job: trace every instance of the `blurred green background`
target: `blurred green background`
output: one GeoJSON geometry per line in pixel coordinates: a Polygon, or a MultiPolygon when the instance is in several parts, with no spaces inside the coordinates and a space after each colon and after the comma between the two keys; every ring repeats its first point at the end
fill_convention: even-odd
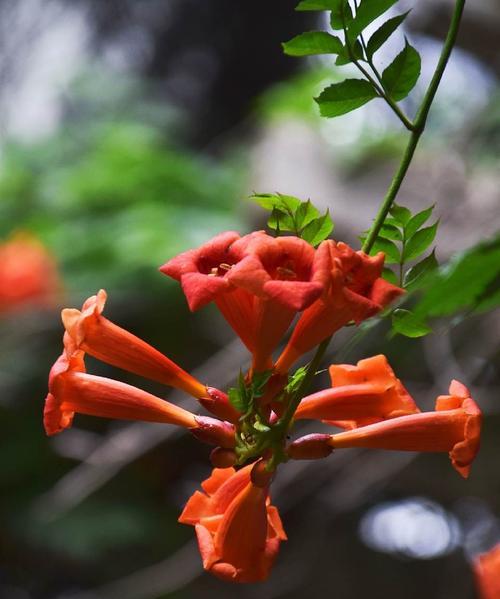
{"type": "MultiPolygon", "coordinates": [[[[209,473],[208,448],[166,426],[106,421],[78,415],[73,428],[54,438],[45,437],[41,416],[48,371],[61,349],[60,307],[77,307],[102,286],[109,293],[106,316],[151,343],[206,383],[226,388],[249,357],[212,306],[190,315],[179,287],[156,270],[164,261],[228,228],[244,233],[264,226],[265,214],[245,199],[252,191],[292,193],[330,211],[337,225],[333,236],[358,246],[357,236],[370,225],[405,142],[405,134],[381,102],[331,122],[319,118],[312,98],[323,85],[350,71],[333,67],[331,59],[298,60],[283,56],[279,43],[308,28],[327,26],[313,13],[294,13],[291,0],[236,3],[229,0],[0,0],[0,240],[25,230],[39,238],[56,258],[64,285],[56,307],[50,309],[33,306],[0,315],[0,593],[1,599],[146,599],[206,597],[318,597],[328,593],[341,597],[465,599],[476,597],[469,561],[500,539],[500,480],[496,461],[500,450],[499,365],[498,271],[500,110],[498,37],[500,28],[499,0],[468,5],[457,49],[436,100],[426,134],[398,201],[416,211],[434,203],[441,223],[436,242],[439,262],[445,264],[434,306],[447,299],[444,309],[427,306],[435,333],[421,339],[389,338],[385,320],[365,329],[356,346],[348,342],[352,332],[338,334],[329,359],[353,362],[382,351],[423,408],[429,409],[454,377],[468,385],[486,413],[483,446],[467,482],[460,479],[443,455],[347,451],[318,462],[289,464],[277,476],[273,501],[281,510],[288,537],[269,582],[236,588],[203,574],[191,529],[175,522],[187,498],[209,473]]],[[[424,58],[423,76],[406,107],[411,113],[431,76],[452,4],[448,2],[401,2],[401,9],[415,6],[406,31],[424,58]]],[[[187,397],[88,359],[88,371],[130,382],[196,410],[187,397]]],[[[404,38],[395,36],[388,55],[396,53],[404,38]]]]}

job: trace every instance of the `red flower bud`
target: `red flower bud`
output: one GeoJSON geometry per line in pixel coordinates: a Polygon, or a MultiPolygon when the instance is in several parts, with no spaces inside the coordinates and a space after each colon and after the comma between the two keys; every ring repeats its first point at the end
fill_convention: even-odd
{"type": "Polygon", "coordinates": [[[290,458],[298,460],[306,460],[319,459],[327,457],[333,452],[333,448],[329,444],[331,435],[317,433],[313,433],[300,438],[290,444],[287,449],[287,453],[290,458]]]}
{"type": "Polygon", "coordinates": [[[196,426],[190,428],[190,432],[198,439],[203,442],[214,445],[220,446],[224,448],[233,448],[235,445],[235,430],[232,424],[213,418],[206,416],[195,416],[196,426]]]}

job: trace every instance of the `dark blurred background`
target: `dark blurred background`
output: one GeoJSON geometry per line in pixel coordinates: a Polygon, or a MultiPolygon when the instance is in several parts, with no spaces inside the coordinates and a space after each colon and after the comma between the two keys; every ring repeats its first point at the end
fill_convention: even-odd
{"type": "MultiPolygon", "coordinates": [[[[175,522],[187,498],[209,472],[208,449],[169,426],[107,421],[77,415],[74,427],[54,439],[44,436],[41,415],[48,371],[61,349],[60,307],[76,306],[102,286],[110,293],[106,316],[153,344],[206,382],[226,389],[248,356],[213,307],[190,315],[179,287],[156,270],[167,259],[229,228],[245,232],[264,225],[265,215],[244,198],[252,191],[291,193],[329,209],[336,223],[334,237],[358,245],[357,236],[369,226],[405,143],[405,135],[389,110],[376,102],[339,120],[320,120],[311,97],[349,67],[335,70],[331,59],[298,60],[283,56],[280,43],[307,29],[327,26],[320,13],[294,13],[295,1],[165,0],[0,0],[0,239],[4,241],[19,232],[32,234],[55,256],[62,281],[50,306],[23,305],[0,313],[0,598],[5,599],[143,599],[221,597],[273,598],[333,595],[340,598],[472,599],[475,595],[470,560],[500,539],[500,482],[497,458],[500,448],[498,312],[459,310],[434,321],[435,333],[417,340],[388,336],[384,321],[366,331],[355,346],[349,343],[350,331],[336,336],[330,360],[353,362],[382,351],[423,409],[429,409],[454,377],[469,385],[486,414],[483,446],[467,482],[454,473],[445,455],[346,451],[319,462],[287,464],[276,479],[273,501],[280,508],[288,536],[269,582],[236,588],[203,574],[192,529],[175,522]]],[[[500,2],[486,0],[468,4],[458,44],[433,107],[428,129],[398,201],[416,211],[436,202],[441,224],[436,242],[439,262],[496,235],[500,227],[500,131],[499,72],[500,2]]],[[[398,12],[414,6],[405,31],[423,55],[423,76],[405,108],[411,113],[430,78],[449,19],[452,1],[398,2],[398,12]]],[[[88,359],[88,371],[127,381],[196,410],[188,398],[88,359]]],[[[396,34],[381,62],[398,52],[404,38],[396,34]]]]}

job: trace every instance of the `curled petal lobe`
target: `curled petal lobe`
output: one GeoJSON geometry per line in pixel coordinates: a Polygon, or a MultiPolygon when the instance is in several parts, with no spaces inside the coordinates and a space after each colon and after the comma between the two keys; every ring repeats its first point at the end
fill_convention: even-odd
{"type": "Polygon", "coordinates": [[[78,351],[68,358],[65,352],[56,362],[51,371],[49,378],[49,393],[45,402],[44,419],[45,429],[48,435],[53,435],[70,426],[75,412],[100,417],[137,420],[175,424],[189,429],[198,426],[195,416],[187,411],[137,388],[111,379],[85,374],[82,353],[78,351]]]}
{"type": "Polygon", "coordinates": [[[453,466],[464,478],[468,477],[471,464],[479,450],[481,425],[481,411],[464,386],[454,382],[450,387],[450,395],[437,397],[436,410],[432,412],[424,412],[398,417],[353,429],[331,436],[330,445],[335,449],[350,447],[360,447],[409,451],[432,452],[448,452],[453,466]],[[457,390],[460,395],[453,395],[457,390]]]}
{"type": "Polygon", "coordinates": [[[87,299],[83,305],[82,310],[66,309],[62,311],[62,319],[68,335],[76,347],[105,362],[128,371],[182,390],[198,398],[207,396],[206,387],[157,350],[139,338],[105,318],[102,314],[107,297],[105,290],[100,290],[98,294],[87,299]]]}
{"type": "Polygon", "coordinates": [[[191,310],[194,311],[214,300],[221,294],[228,292],[232,288],[226,275],[238,259],[237,254],[233,251],[232,246],[240,237],[238,233],[233,231],[228,231],[218,235],[198,248],[185,252],[170,260],[160,267],[160,271],[180,282],[191,310]]]}
{"type": "Polygon", "coordinates": [[[220,578],[233,582],[254,582],[266,579],[278,551],[280,542],[286,539],[277,510],[269,504],[267,487],[256,486],[251,482],[250,475],[253,464],[236,472],[233,468],[215,469],[211,477],[202,484],[205,493],[196,492],[190,499],[179,519],[181,523],[194,524],[204,568],[220,578]]]}
{"type": "Polygon", "coordinates": [[[449,391],[450,395],[437,397],[435,411],[448,413],[454,411],[461,411],[464,415],[464,423],[463,438],[458,441],[449,452],[449,456],[453,466],[464,478],[468,477],[470,470],[471,464],[478,452],[480,447],[480,440],[482,421],[482,413],[475,401],[470,396],[469,390],[459,381],[453,380],[450,385],[449,391]]]}
{"type": "Polygon", "coordinates": [[[67,406],[64,406],[56,390],[56,382],[58,377],[68,372],[76,372],[85,373],[85,367],[83,359],[83,352],[76,351],[68,355],[68,351],[64,351],[51,368],[49,375],[49,392],[45,400],[44,412],[43,417],[44,427],[47,435],[53,435],[62,431],[67,428],[71,427],[74,415],[74,411],[67,406]]]}

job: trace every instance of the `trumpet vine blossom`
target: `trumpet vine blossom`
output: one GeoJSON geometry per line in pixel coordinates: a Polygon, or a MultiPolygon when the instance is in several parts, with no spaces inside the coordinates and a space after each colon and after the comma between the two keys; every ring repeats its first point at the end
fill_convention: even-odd
{"type": "Polygon", "coordinates": [[[196,379],[152,346],[103,316],[107,294],[102,290],[85,301],[81,309],[63,309],[62,320],[65,328],[62,353],[51,370],[44,414],[45,430],[50,436],[71,427],[75,414],[164,423],[183,427],[199,440],[214,446],[210,457],[215,470],[187,502],[178,522],[194,526],[204,569],[224,580],[243,583],[266,580],[286,535],[277,508],[269,502],[273,477],[288,460],[321,459],[343,448],[354,447],[448,453],[454,467],[466,478],[478,449],[482,414],[465,386],[453,380],[448,394],[437,398],[435,412],[421,412],[382,354],[361,360],[356,365],[334,364],[329,367],[331,387],[309,395],[303,392],[303,379],[315,371],[291,373],[291,366],[298,358],[347,323],[358,324],[381,310],[404,291],[381,278],[384,255],[371,256],[329,239],[316,248],[296,236],[274,238],[260,231],[243,236],[230,231],[167,262],[160,270],[180,282],[191,311],[213,301],[252,354],[252,365],[248,372],[240,375],[239,387],[225,392],[196,379]],[[211,415],[191,412],[129,384],[85,372],[86,354],[113,366],[181,390],[194,397],[211,415]],[[344,432],[320,433],[290,439],[293,423],[304,419],[321,421],[344,432]],[[274,353],[291,327],[290,339],[279,357],[274,353]]]}
{"type": "MultiPolygon", "coordinates": [[[[348,79],[331,84],[315,99],[323,116],[335,118],[376,99],[386,103],[409,133],[408,143],[360,251],[327,238],[334,227],[328,213],[322,215],[310,202],[278,194],[256,194],[253,199],[272,212],[268,224],[277,237],[260,230],[242,236],[231,230],[168,260],[159,270],[180,283],[191,312],[213,302],[249,351],[252,366],[238,377],[238,385],[225,392],[195,378],[155,348],[102,316],[106,295],[103,291],[85,301],[81,310],[63,309],[63,351],[51,370],[43,420],[48,435],[56,434],[71,426],[76,413],[112,418],[150,421],[183,427],[199,440],[215,446],[211,454],[212,474],[188,501],[178,521],[195,527],[204,569],[225,580],[243,583],[266,580],[285,534],[277,508],[270,504],[271,482],[289,460],[322,459],[350,447],[446,453],[459,474],[466,478],[480,446],[481,412],[468,389],[459,381],[451,381],[448,394],[437,397],[434,411],[421,411],[383,355],[373,356],[353,364],[330,365],[331,387],[309,395],[309,389],[332,336],[344,326],[355,326],[384,311],[404,293],[405,274],[415,281],[425,275],[435,260],[432,254],[404,273],[405,263],[422,255],[432,243],[438,223],[422,228],[433,207],[416,214],[394,203],[427,122],[429,112],[456,39],[465,0],[457,0],[436,68],[413,119],[397,104],[409,94],[420,76],[420,55],[409,43],[380,74],[372,56],[404,20],[404,14],[385,22],[365,44],[364,31],[390,7],[394,2],[316,2],[301,0],[298,10],[331,10],[329,24],[342,38],[327,32],[305,32],[282,45],[290,56],[322,54],[338,55],[336,65],[349,63],[360,71],[361,79],[348,79]],[[194,397],[211,415],[193,413],[133,386],[85,372],[85,354],[119,368],[181,390],[194,397]],[[294,424],[304,419],[321,422],[321,432],[295,437],[294,424]],[[386,253],[399,266],[399,285],[387,280],[386,253]],[[316,349],[310,364],[295,371],[291,369],[307,352],[316,349]]],[[[498,597],[498,587],[492,582],[498,563],[497,551],[479,559],[477,569],[485,598],[498,597]]],[[[410,311],[400,310],[399,326],[417,337],[424,328],[410,311]]],[[[0,249],[0,282],[12,275],[8,260],[17,260],[16,253],[0,249]]],[[[13,283],[6,292],[0,289],[0,312],[10,305],[17,290],[13,283]]],[[[50,271],[47,276],[28,278],[18,286],[24,296],[31,296],[30,282],[51,280],[50,271]]]]}

